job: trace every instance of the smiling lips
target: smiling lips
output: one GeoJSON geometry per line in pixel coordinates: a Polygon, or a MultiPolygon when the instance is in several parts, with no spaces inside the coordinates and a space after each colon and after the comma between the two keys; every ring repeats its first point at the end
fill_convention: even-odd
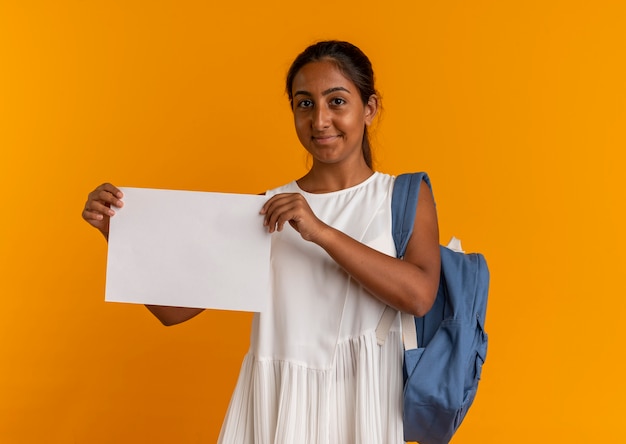
{"type": "Polygon", "coordinates": [[[323,145],[331,143],[341,136],[335,135],[326,135],[324,136],[316,136],[318,137],[313,136],[312,138],[314,142],[318,144],[323,145]]]}

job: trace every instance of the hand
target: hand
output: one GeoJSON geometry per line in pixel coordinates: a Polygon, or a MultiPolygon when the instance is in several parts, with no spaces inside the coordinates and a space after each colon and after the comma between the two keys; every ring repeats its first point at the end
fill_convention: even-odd
{"type": "Polygon", "coordinates": [[[282,193],[274,196],[267,201],[261,210],[261,214],[265,215],[264,225],[268,227],[269,232],[282,231],[284,225],[287,221],[305,240],[315,242],[320,235],[328,226],[318,219],[312,211],[304,197],[298,193],[282,193]]]}
{"type": "Polygon", "coordinates": [[[83,219],[91,225],[96,228],[108,239],[110,217],[116,214],[110,207],[112,205],[121,208],[124,203],[119,199],[123,198],[123,193],[116,187],[108,183],[99,186],[89,194],[82,213],[83,219]]]}

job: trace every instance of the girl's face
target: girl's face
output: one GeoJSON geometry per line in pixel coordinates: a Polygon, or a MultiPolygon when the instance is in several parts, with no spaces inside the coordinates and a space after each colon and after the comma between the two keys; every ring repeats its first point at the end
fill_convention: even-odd
{"type": "Polygon", "coordinates": [[[361,149],[365,126],[370,125],[377,111],[377,100],[375,96],[371,96],[367,104],[363,104],[359,91],[355,84],[341,73],[334,63],[330,61],[311,62],[302,67],[295,76],[292,86],[294,121],[298,138],[307,151],[312,155],[315,163],[333,163],[361,161],[363,157],[361,149]]]}

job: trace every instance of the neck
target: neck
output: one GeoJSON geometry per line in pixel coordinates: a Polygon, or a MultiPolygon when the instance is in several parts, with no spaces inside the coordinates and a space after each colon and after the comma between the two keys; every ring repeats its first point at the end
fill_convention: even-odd
{"type": "Polygon", "coordinates": [[[324,193],[337,191],[351,187],[363,182],[373,174],[373,170],[362,161],[357,165],[327,164],[317,164],[315,161],[312,168],[307,174],[297,181],[300,188],[311,193],[324,193]]]}

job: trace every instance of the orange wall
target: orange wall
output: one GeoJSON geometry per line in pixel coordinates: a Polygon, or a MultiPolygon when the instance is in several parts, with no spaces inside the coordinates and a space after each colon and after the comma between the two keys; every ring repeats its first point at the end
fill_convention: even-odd
{"type": "Polygon", "coordinates": [[[3,319],[0,323],[0,443],[61,443],[214,442],[248,342],[250,314],[209,311],[184,325],[164,329],[142,306],[103,303],[106,243],[79,218],[88,191],[104,180],[125,186],[256,193],[298,177],[306,169],[306,158],[294,135],[282,78],[295,54],[317,38],[351,39],[369,54],[375,66],[385,109],[374,138],[379,169],[393,174],[421,169],[430,172],[437,198],[443,243],[453,234],[462,239],[467,250],[481,250],[489,261],[492,277],[487,327],[491,340],[484,378],[476,401],[454,443],[623,442],[626,432],[621,429],[626,367],[620,356],[626,341],[623,206],[626,135],[626,6],[620,1],[492,1],[404,2],[404,7],[368,0],[318,3],[167,1],[150,2],[76,1],[43,2],[6,0],[0,3],[0,274],[3,319]]]}

